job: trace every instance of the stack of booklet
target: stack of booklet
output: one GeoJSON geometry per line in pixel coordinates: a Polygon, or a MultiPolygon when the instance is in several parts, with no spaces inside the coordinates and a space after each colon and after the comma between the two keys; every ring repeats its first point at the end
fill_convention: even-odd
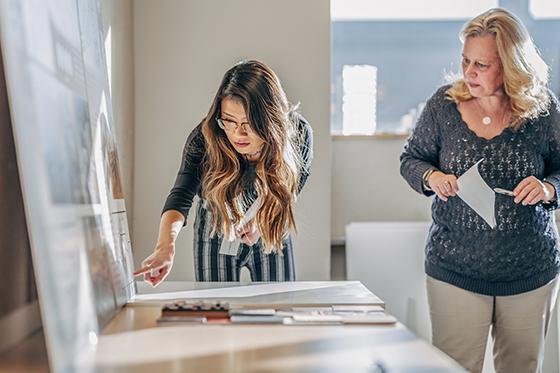
{"type": "Polygon", "coordinates": [[[176,302],[164,305],[162,309],[161,317],[156,321],[159,323],[164,323],[175,322],[186,323],[190,322],[195,323],[205,323],[209,321],[214,322],[229,322],[229,304],[217,302],[207,302],[199,301],[195,302],[177,301],[176,302]]]}
{"type": "Polygon", "coordinates": [[[335,325],[358,324],[393,324],[397,321],[394,317],[385,313],[383,307],[375,305],[339,305],[327,307],[302,307],[252,308],[248,306],[232,308],[226,303],[214,302],[190,302],[181,301],[165,305],[162,309],[162,316],[157,320],[159,324],[180,323],[204,323],[237,324],[272,324],[295,325],[335,325]]]}

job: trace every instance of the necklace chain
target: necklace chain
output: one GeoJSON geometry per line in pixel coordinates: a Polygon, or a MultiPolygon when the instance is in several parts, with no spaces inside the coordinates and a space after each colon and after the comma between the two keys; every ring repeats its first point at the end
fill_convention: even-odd
{"type": "MultiPolygon", "coordinates": [[[[487,115],[486,112],[480,103],[478,99],[476,99],[476,101],[477,105],[482,112],[483,115],[482,120],[482,124],[486,126],[488,126],[492,123],[492,119],[491,116],[487,115]]],[[[504,108],[501,113],[500,117],[498,118],[501,118],[500,122],[502,125],[505,117],[505,114],[507,109],[504,108]]]]}
{"type": "Polygon", "coordinates": [[[245,154],[245,158],[249,160],[253,160],[250,158],[252,158],[256,157],[260,155],[262,151],[262,147],[253,153],[251,153],[245,154]]]}

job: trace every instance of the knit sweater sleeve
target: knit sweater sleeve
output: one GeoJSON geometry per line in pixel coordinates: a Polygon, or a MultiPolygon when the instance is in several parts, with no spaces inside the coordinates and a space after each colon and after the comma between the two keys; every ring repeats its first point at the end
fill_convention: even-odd
{"type": "Polygon", "coordinates": [[[431,169],[439,169],[440,133],[440,129],[436,114],[445,100],[445,92],[448,87],[442,87],[429,99],[420,115],[418,120],[409,138],[400,157],[400,173],[412,188],[419,193],[429,196],[435,193],[425,190],[423,186],[422,178],[425,172],[431,169]]]}
{"type": "Polygon", "coordinates": [[[560,189],[560,106],[557,98],[551,93],[552,98],[550,107],[548,120],[549,124],[548,147],[548,157],[545,158],[545,181],[553,185],[556,191],[556,199],[553,203],[547,204],[548,209],[558,208],[558,201],[560,189]]]}
{"type": "Polygon", "coordinates": [[[191,133],[188,137],[183,150],[182,161],[174,185],[169,194],[165,202],[162,213],[171,210],[179,211],[185,218],[185,223],[195,195],[199,192],[201,183],[202,165],[203,159],[206,149],[205,143],[201,129],[200,123],[191,133]]]}

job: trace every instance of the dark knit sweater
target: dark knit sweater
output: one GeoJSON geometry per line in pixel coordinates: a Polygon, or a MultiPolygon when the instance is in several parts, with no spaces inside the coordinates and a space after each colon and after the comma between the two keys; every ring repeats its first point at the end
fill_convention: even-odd
{"type": "MultiPolygon", "coordinates": [[[[541,202],[531,206],[515,204],[512,197],[497,194],[495,205],[497,227],[493,229],[478,215],[458,197],[450,197],[446,203],[435,196],[432,203],[432,223],[426,244],[425,270],[428,275],[461,288],[481,294],[497,296],[513,295],[533,290],[546,284],[558,274],[560,268],[559,239],[553,211],[557,206],[557,202],[546,204],[541,202]]],[[[429,99],[401,155],[401,174],[415,191],[427,195],[434,193],[423,190],[422,176],[430,167],[459,177],[480,159],[484,158],[479,167],[480,175],[491,188],[498,187],[512,190],[525,178],[532,175],[553,185],[558,195],[560,188],[560,115],[558,101],[551,92],[549,112],[542,115],[536,120],[528,121],[517,131],[507,128],[499,135],[489,140],[477,136],[462,119],[455,103],[446,97],[447,86],[443,86],[429,99]]]]}

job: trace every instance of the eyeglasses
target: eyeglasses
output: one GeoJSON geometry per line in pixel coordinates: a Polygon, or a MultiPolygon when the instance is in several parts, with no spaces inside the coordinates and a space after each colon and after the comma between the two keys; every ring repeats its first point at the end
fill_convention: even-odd
{"type": "Polygon", "coordinates": [[[224,131],[233,132],[237,130],[237,128],[241,127],[243,131],[244,131],[251,134],[252,130],[248,122],[245,122],[240,124],[234,121],[228,119],[216,118],[216,120],[220,128],[224,130],[224,131]]]}

